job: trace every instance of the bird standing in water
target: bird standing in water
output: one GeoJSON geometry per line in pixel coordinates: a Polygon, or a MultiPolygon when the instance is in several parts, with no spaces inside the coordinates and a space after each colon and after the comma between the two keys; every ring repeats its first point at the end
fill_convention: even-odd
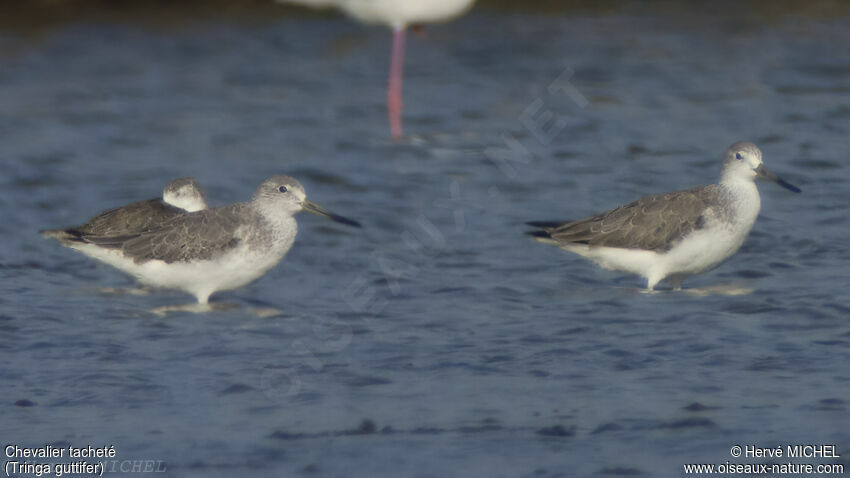
{"type": "Polygon", "coordinates": [[[59,238],[65,245],[119,269],[137,278],[141,283],[155,287],[181,290],[194,295],[199,304],[206,305],[210,296],[215,292],[239,288],[259,278],[281,261],[293,245],[298,229],[294,215],[301,211],[307,211],[350,226],[360,227],[359,223],[333,213],[306,199],[303,187],[295,178],[279,175],[265,180],[257,189],[251,201],[179,215],[158,224],[150,229],[116,235],[79,233],[68,239],[59,238]]]}
{"type": "Polygon", "coordinates": [[[606,269],[629,272],[647,278],[647,289],[652,290],[661,280],[668,279],[677,291],[686,277],[713,269],[738,251],[754,224],[760,209],[760,197],[754,179],[768,179],[793,192],[800,194],[800,190],[764,168],[760,149],[750,142],[740,142],[732,145],[725,151],[720,183],[686,190],[645,196],[633,202],[585,219],[561,223],[540,221],[527,223],[541,229],[527,233],[540,242],[551,244],[589,259],[606,269]]]}
{"type": "Polygon", "coordinates": [[[402,120],[402,89],[403,67],[405,52],[405,32],[409,26],[450,20],[462,14],[472,6],[475,0],[277,0],[283,2],[316,7],[335,7],[362,22],[380,24],[390,27],[393,31],[393,42],[387,93],[387,104],[391,135],[394,140],[400,139],[403,133],[402,120]]]}

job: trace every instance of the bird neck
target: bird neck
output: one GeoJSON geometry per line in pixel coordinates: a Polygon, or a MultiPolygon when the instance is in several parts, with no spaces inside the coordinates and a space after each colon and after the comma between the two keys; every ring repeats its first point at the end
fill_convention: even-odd
{"type": "Polygon", "coordinates": [[[729,176],[723,178],[720,184],[728,194],[731,200],[730,204],[733,208],[735,212],[735,223],[753,224],[760,210],[760,195],[753,179],[729,176]]]}
{"type": "Polygon", "coordinates": [[[296,223],[294,216],[294,212],[282,209],[280,204],[271,203],[263,201],[255,201],[250,204],[251,209],[266,223],[268,228],[276,233],[296,228],[296,223]]]}

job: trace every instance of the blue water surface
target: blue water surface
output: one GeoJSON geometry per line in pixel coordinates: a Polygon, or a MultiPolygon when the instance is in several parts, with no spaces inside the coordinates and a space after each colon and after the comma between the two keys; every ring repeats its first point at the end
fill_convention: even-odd
{"type": "Polygon", "coordinates": [[[0,238],[0,380],[0,441],[6,446],[115,447],[117,463],[152,461],[168,476],[406,476],[429,477],[684,476],[683,464],[796,462],[850,465],[850,251],[849,245],[850,19],[848,13],[656,10],[630,4],[597,11],[529,12],[480,9],[409,38],[404,93],[406,138],[391,143],[384,106],[390,32],[335,16],[279,17],[252,21],[200,20],[165,26],[120,21],[72,22],[35,35],[0,33],[0,238]],[[174,290],[135,295],[131,278],[39,236],[40,229],[74,225],[107,208],[158,195],[166,182],[178,176],[196,176],[215,205],[247,200],[263,178],[283,172],[301,179],[311,200],[364,224],[359,231],[303,214],[295,246],[279,265],[250,286],[213,297],[231,307],[206,313],[152,314],[157,307],[189,303],[193,298],[174,290]],[[685,281],[686,288],[726,293],[642,292],[642,279],[611,271],[524,236],[524,221],[581,218],[651,193],[715,182],[724,148],[741,139],[760,145],[767,166],[804,190],[800,196],[762,182],[762,214],[738,255],[715,271],[685,281]],[[731,456],[732,445],[772,446],[834,444],[842,458],[772,459],[731,456]]]}

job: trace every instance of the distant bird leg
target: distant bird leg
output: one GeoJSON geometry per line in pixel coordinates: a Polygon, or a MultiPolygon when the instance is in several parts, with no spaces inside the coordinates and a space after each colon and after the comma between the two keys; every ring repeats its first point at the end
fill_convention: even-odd
{"type": "Polygon", "coordinates": [[[392,140],[399,140],[402,135],[402,119],[401,115],[403,106],[402,97],[402,83],[405,45],[405,28],[402,26],[397,26],[393,28],[393,43],[387,95],[388,113],[390,125],[392,140]]]}

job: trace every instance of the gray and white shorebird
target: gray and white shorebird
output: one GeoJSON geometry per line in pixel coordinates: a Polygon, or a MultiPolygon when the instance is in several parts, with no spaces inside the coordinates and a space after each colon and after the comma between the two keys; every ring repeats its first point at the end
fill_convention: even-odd
{"type": "Polygon", "coordinates": [[[768,179],[797,194],[801,190],[768,171],[763,165],[762,154],[757,146],[748,142],[740,142],[732,145],[725,151],[720,183],[674,192],[648,195],[626,205],[580,220],[568,222],[531,222],[527,224],[541,229],[527,233],[540,242],[551,244],[589,259],[605,269],[623,271],[639,275],[647,279],[647,289],[653,290],[660,281],[667,279],[678,291],[686,277],[713,269],[738,251],[752,228],[760,209],[760,196],[754,180],[758,178],[768,179]]]}
{"type": "Polygon", "coordinates": [[[124,206],[108,210],[93,217],[85,224],[68,228],[42,231],[43,236],[59,239],[66,246],[73,247],[81,236],[119,236],[148,231],[166,221],[188,212],[194,212],[208,208],[206,197],[197,180],[191,177],[182,177],[170,181],[164,189],[162,197],[140,201],[124,206]]]}
{"type": "Polygon", "coordinates": [[[178,289],[194,295],[199,304],[207,304],[210,296],[215,292],[239,288],[261,277],[284,257],[293,244],[297,231],[294,215],[302,210],[323,216],[350,226],[360,227],[359,223],[335,214],[307,200],[303,187],[295,178],[280,175],[269,178],[258,187],[251,201],[181,215],[162,223],[153,230],[123,235],[81,235],[75,248],[99,260],[115,267],[137,278],[141,283],[159,288],[178,289]]]}

